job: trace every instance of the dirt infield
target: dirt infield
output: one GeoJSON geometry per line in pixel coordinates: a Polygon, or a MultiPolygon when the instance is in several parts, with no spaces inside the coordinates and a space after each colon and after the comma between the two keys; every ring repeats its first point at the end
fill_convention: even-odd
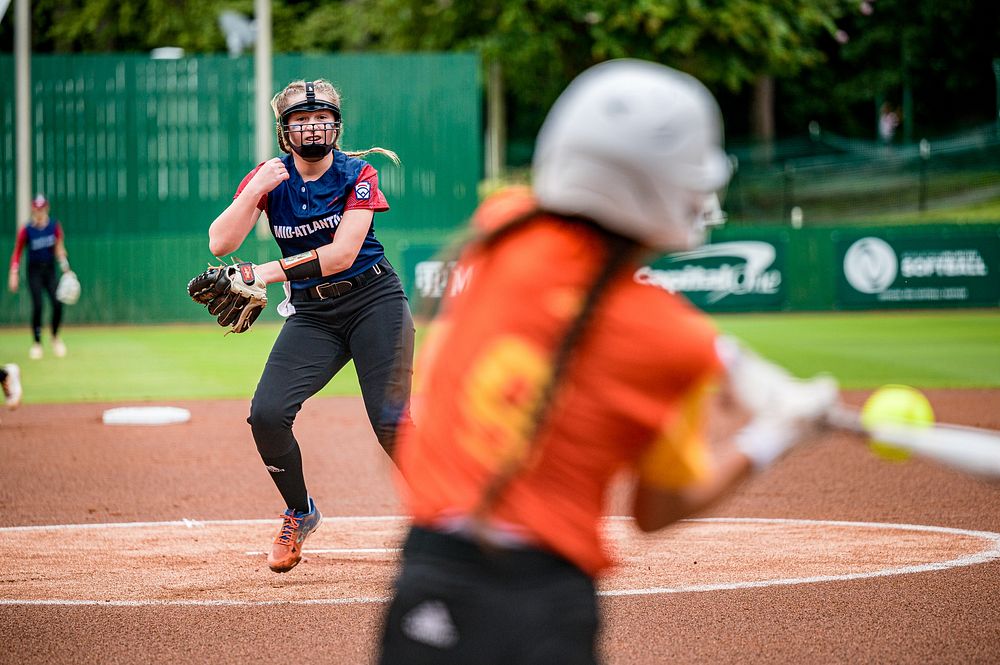
{"type": "MultiPolygon", "coordinates": [[[[308,403],[296,423],[310,488],[327,519],[306,546],[308,560],[286,576],[268,572],[263,554],[278,523],[281,502],[259,461],[245,422],[246,401],[171,403],[192,410],[190,423],[158,427],[104,426],[99,419],[107,405],[30,405],[3,415],[0,425],[0,558],[0,663],[370,663],[405,524],[390,480],[391,466],[375,442],[358,399],[328,398],[308,403]]],[[[896,465],[879,461],[847,436],[831,436],[795,452],[708,513],[659,535],[641,536],[623,519],[610,517],[605,526],[621,566],[601,584],[605,626],[600,645],[607,663],[718,662],[996,662],[1000,655],[1000,488],[921,460],[896,465]]],[[[1000,390],[932,391],[927,392],[941,420],[1000,429],[1000,390]]],[[[610,513],[622,515],[626,490],[618,488],[610,513]]],[[[866,394],[854,392],[847,400],[860,404],[866,394]]]]}

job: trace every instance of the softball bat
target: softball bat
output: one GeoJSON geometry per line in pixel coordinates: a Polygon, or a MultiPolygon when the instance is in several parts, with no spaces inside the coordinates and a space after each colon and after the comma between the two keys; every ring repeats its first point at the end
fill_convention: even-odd
{"type": "Polygon", "coordinates": [[[954,468],[993,480],[1000,480],[1000,432],[991,430],[941,423],[915,426],[898,423],[877,423],[863,424],[860,410],[838,404],[827,415],[826,422],[828,426],[860,435],[869,441],[876,441],[883,445],[890,445],[912,454],[924,457],[954,468]]]}

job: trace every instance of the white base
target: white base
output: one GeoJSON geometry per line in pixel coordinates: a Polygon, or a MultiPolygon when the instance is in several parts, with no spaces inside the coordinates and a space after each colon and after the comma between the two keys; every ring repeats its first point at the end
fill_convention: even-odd
{"type": "Polygon", "coordinates": [[[190,420],[190,412],[186,409],[175,407],[154,406],[150,407],[123,407],[110,409],[103,412],[103,423],[107,425],[161,425],[183,423],[190,420]]]}

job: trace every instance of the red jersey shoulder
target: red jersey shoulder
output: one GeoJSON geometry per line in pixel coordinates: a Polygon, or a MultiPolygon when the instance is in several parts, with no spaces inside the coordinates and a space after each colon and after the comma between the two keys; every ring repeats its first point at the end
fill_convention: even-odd
{"type": "Polygon", "coordinates": [[[389,209],[388,203],[378,184],[378,174],[375,168],[366,162],[346,200],[344,210],[359,209],[370,210],[381,212],[389,209]]]}
{"type": "MultiPolygon", "coordinates": [[[[261,162],[250,172],[242,179],[234,195],[234,200],[240,195],[248,183],[264,164],[264,162],[261,162]]],[[[261,196],[257,203],[256,207],[261,211],[266,210],[267,196],[266,194],[261,196]]]]}

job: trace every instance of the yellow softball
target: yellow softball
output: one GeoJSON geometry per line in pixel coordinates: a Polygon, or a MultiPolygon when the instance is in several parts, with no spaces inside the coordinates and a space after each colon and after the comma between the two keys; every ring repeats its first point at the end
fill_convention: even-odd
{"type": "MultiPolygon", "coordinates": [[[[861,423],[867,429],[883,425],[901,424],[920,427],[931,426],[934,422],[934,413],[930,402],[920,391],[908,386],[892,384],[881,387],[871,394],[861,410],[861,423]]],[[[872,452],[885,459],[892,461],[903,461],[909,457],[909,452],[890,444],[873,439],[869,443],[872,452]]]]}

